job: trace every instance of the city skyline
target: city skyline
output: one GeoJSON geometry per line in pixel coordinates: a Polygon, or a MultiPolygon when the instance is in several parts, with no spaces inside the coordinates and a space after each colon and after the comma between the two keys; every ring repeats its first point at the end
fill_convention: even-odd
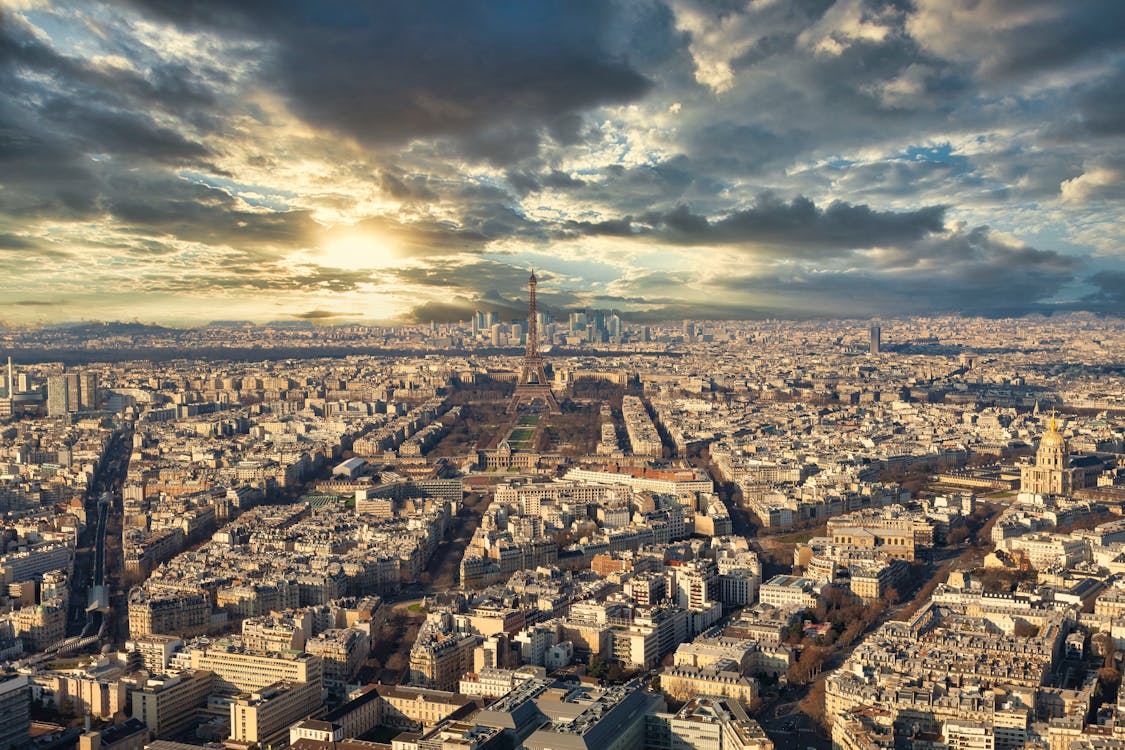
{"type": "Polygon", "coordinates": [[[535,267],[543,310],[612,309],[631,320],[883,317],[956,314],[989,317],[1077,311],[1125,313],[1125,268],[1119,234],[1124,165],[1125,6],[1115,2],[920,0],[914,3],[815,0],[745,3],[686,0],[620,2],[344,3],[58,3],[0,0],[0,323],[19,325],[85,320],[141,320],[189,326],[217,320],[423,323],[467,320],[476,309],[522,310],[528,268],[535,267]]]}

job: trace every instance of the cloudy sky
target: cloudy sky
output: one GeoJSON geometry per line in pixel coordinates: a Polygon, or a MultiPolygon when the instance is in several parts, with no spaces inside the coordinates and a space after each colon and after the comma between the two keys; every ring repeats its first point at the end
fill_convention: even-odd
{"type": "Polygon", "coordinates": [[[0,321],[16,323],[125,318],[185,325],[217,319],[452,320],[521,298],[528,267],[540,269],[542,298],[555,309],[584,306],[619,309],[634,319],[886,316],[904,314],[1016,315],[1072,309],[1125,314],[1125,3],[1120,0],[389,0],[159,0],[63,2],[0,0],[0,321]]]}

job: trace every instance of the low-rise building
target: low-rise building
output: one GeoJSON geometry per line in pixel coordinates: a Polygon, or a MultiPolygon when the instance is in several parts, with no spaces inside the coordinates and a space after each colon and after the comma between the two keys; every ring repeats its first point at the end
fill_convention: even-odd
{"type": "Polygon", "coordinates": [[[802,609],[816,606],[818,596],[815,590],[815,581],[809,578],[787,575],[777,575],[759,587],[759,600],[761,604],[767,605],[784,609],[789,608],[798,608],[802,609]]]}

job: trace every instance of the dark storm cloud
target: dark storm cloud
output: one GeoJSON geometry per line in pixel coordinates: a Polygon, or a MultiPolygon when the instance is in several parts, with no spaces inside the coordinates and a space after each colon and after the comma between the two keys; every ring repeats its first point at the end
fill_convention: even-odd
{"type": "Polygon", "coordinates": [[[136,226],[141,232],[167,232],[183,238],[214,238],[224,233],[248,238],[261,230],[277,233],[258,217],[222,210],[233,206],[229,196],[201,195],[166,171],[187,165],[206,166],[209,149],[174,126],[159,124],[153,115],[164,106],[202,104],[212,101],[196,80],[178,70],[157,67],[150,72],[151,81],[127,69],[99,70],[90,62],[67,57],[48,47],[27,28],[0,13],[0,87],[6,94],[0,98],[0,211],[14,223],[39,218],[57,221],[99,219],[110,214],[136,226]]]}
{"type": "Polygon", "coordinates": [[[318,228],[309,211],[255,212],[239,207],[236,200],[226,191],[196,183],[147,174],[123,173],[106,180],[104,202],[106,210],[125,227],[138,233],[170,235],[180,240],[238,247],[298,247],[310,243],[318,228]]]}
{"type": "Polygon", "coordinates": [[[0,232],[0,250],[19,251],[28,250],[36,248],[39,245],[32,239],[8,233],[0,232]]]}
{"type": "Polygon", "coordinates": [[[537,149],[540,126],[564,141],[577,125],[567,115],[596,105],[627,101],[643,94],[651,84],[616,51],[608,47],[607,29],[615,20],[613,5],[599,0],[552,0],[532,3],[516,0],[419,1],[406,3],[365,2],[350,5],[293,0],[248,0],[183,3],[175,0],[135,3],[144,12],[159,14],[180,24],[199,25],[267,40],[276,46],[271,70],[296,109],[306,120],[376,145],[436,136],[459,136],[471,154],[498,162],[527,157],[537,149]]]}
{"type": "Polygon", "coordinates": [[[421,178],[386,169],[379,176],[380,184],[387,193],[400,200],[407,201],[430,201],[436,199],[437,195],[426,183],[425,178],[421,178]]]}
{"type": "Polygon", "coordinates": [[[772,195],[766,194],[759,197],[754,207],[731,215],[718,221],[710,221],[683,208],[661,217],[660,222],[667,237],[683,243],[758,243],[795,250],[810,250],[815,253],[830,248],[852,249],[873,247],[913,241],[944,228],[945,206],[933,206],[902,213],[876,211],[865,205],[855,205],[838,201],[820,209],[808,198],[798,197],[786,203],[772,195]]]}
{"type": "Polygon", "coordinates": [[[340,313],[317,309],[292,314],[289,316],[297,319],[314,321],[327,319],[353,317],[347,313],[340,313]]]}
{"type": "Polygon", "coordinates": [[[47,239],[35,236],[26,236],[0,231],[0,260],[9,261],[31,258],[64,260],[71,257],[66,249],[47,239]]]}
{"type": "Polygon", "coordinates": [[[301,292],[342,293],[352,292],[377,280],[377,276],[369,270],[354,270],[312,265],[307,265],[294,268],[285,262],[265,260],[248,256],[239,258],[228,258],[218,263],[201,263],[196,266],[192,275],[157,272],[146,274],[146,290],[176,293],[190,292],[203,293],[240,290],[251,292],[301,292]]]}
{"type": "Polygon", "coordinates": [[[1083,298],[1074,307],[1081,310],[1090,310],[1115,315],[1125,315],[1125,271],[1117,270],[1106,270],[1095,273],[1087,279],[1088,283],[1096,287],[1096,291],[1083,298]]]}
{"type": "Polygon", "coordinates": [[[635,223],[633,216],[627,216],[620,219],[613,219],[595,222],[581,221],[566,221],[563,229],[564,235],[569,234],[597,236],[626,237],[641,236],[647,232],[645,227],[635,223]]]}
{"type": "Polygon", "coordinates": [[[14,98],[0,97],[0,182],[6,189],[0,192],[0,212],[19,220],[40,215],[62,220],[88,217],[96,211],[98,182],[94,171],[96,165],[80,152],[75,143],[45,130],[38,120],[16,106],[14,98]]]}
{"type": "MultiPolygon", "coordinates": [[[[144,75],[133,69],[98,67],[82,60],[61,54],[45,44],[33,34],[11,21],[11,17],[0,12],[0,67],[19,65],[50,77],[54,83],[103,106],[115,107],[132,103],[139,103],[166,111],[182,114],[190,114],[218,103],[209,82],[189,67],[180,63],[153,60],[144,75]]],[[[225,79],[225,73],[220,69],[207,68],[207,80],[225,79]]]]}
{"type": "Polygon", "coordinates": [[[521,197],[531,193],[537,193],[544,189],[550,189],[567,191],[579,189],[585,187],[588,182],[556,169],[539,174],[526,170],[509,170],[506,174],[506,181],[516,194],[521,197]]]}
{"type": "Polygon", "coordinates": [[[138,157],[176,164],[202,163],[202,159],[209,154],[208,149],[173,129],[160,126],[141,113],[92,107],[77,99],[53,98],[40,107],[39,112],[52,128],[71,134],[77,147],[89,154],[110,154],[116,157],[138,157]]]}
{"type": "Polygon", "coordinates": [[[944,229],[945,206],[932,206],[902,213],[877,211],[867,206],[835,201],[822,209],[805,197],[796,197],[788,203],[771,194],[761,194],[752,208],[713,220],[682,205],[667,213],[593,223],[571,222],[566,228],[586,234],[620,236],[649,236],[656,240],[685,245],[736,245],[763,246],[783,250],[792,255],[829,255],[843,251],[913,242],[944,229]]]}
{"type": "MultiPolygon", "coordinates": [[[[702,124],[689,135],[689,148],[700,168],[723,174],[737,173],[762,175],[781,165],[791,163],[796,156],[805,151],[819,139],[815,134],[794,123],[785,127],[775,127],[762,123],[751,123],[728,120],[702,124]]],[[[791,97],[793,92],[785,91],[783,98],[791,97]]]]}
{"type": "Polygon", "coordinates": [[[613,164],[603,169],[599,180],[574,179],[566,175],[535,175],[532,181],[537,185],[557,189],[576,199],[615,207],[620,214],[635,216],[656,211],[671,210],[681,203],[701,204],[726,207],[730,197],[722,195],[730,190],[731,183],[712,174],[686,156],[676,155],[652,164],[629,167],[613,164]]]}
{"type": "Polygon", "coordinates": [[[967,231],[956,231],[944,236],[929,238],[915,243],[882,249],[872,265],[876,268],[888,270],[919,269],[956,274],[964,270],[963,276],[979,280],[984,276],[996,280],[1006,272],[1016,276],[1027,273],[1041,273],[1054,284],[1062,273],[1068,281],[1082,262],[1080,259],[1051,250],[1042,250],[1027,246],[1014,246],[997,240],[989,228],[981,226],[967,231]]]}
{"type": "MultiPolygon", "coordinates": [[[[987,35],[988,48],[980,68],[987,77],[1024,77],[1046,70],[1055,69],[1100,56],[1111,50],[1121,50],[1123,45],[1121,29],[1125,27],[1125,5],[1117,0],[1087,0],[1077,3],[1066,0],[992,0],[993,16],[1002,20],[1006,15],[1013,18],[1030,17],[1029,22],[1018,25],[997,24],[998,28],[987,35]]],[[[955,4],[966,5],[977,0],[958,0],[955,4]]]]}
{"type": "Polygon", "coordinates": [[[1078,115],[1081,125],[1088,133],[1098,136],[1118,136],[1125,135],[1125,62],[1119,62],[1113,73],[1083,88],[1077,100],[1078,115]]]}
{"type": "Polygon", "coordinates": [[[822,269],[779,275],[733,277],[717,282],[728,289],[749,295],[768,294],[789,298],[795,311],[822,315],[828,309],[848,309],[864,314],[916,312],[921,313],[954,313],[992,317],[1018,315],[1053,309],[1049,299],[1076,278],[1083,265],[1082,260],[1053,251],[1009,245],[997,239],[985,226],[897,248],[865,267],[844,269],[822,269]]]}
{"type": "Polygon", "coordinates": [[[511,122],[477,129],[461,137],[458,144],[460,153],[472,160],[486,162],[499,166],[515,163],[535,156],[540,149],[541,136],[537,129],[522,122],[511,122]]]}
{"type": "Polygon", "coordinates": [[[205,147],[176,130],[156,123],[150,113],[154,109],[172,111],[202,107],[215,103],[204,84],[182,65],[166,66],[156,65],[147,78],[129,69],[101,70],[88,62],[65,56],[48,47],[28,29],[11,21],[0,12],[0,78],[8,103],[0,114],[3,127],[23,132],[32,141],[48,145],[39,152],[61,152],[65,155],[113,154],[120,156],[135,156],[176,163],[197,161],[209,153],[205,147]],[[59,149],[66,140],[71,149],[59,149]]]}

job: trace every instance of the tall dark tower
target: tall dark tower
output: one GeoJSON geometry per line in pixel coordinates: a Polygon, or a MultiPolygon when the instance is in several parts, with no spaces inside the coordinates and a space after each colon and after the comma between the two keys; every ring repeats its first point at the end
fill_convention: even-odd
{"type": "Polygon", "coordinates": [[[542,355],[539,350],[536,299],[537,279],[533,271],[529,278],[529,306],[527,324],[526,350],[520,374],[509,410],[513,411],[523,404],[533,407],[538,400],[552,413],[560,413],[561,409],[546,377],[542,355]]]}
{"type": "Polygon", "coordinates": [[[536,300],[537,279],[532,270],[529,280],[529,308],[527,322],[525,362],[540,358],[538,343],[538,330],[536,300]]]}

